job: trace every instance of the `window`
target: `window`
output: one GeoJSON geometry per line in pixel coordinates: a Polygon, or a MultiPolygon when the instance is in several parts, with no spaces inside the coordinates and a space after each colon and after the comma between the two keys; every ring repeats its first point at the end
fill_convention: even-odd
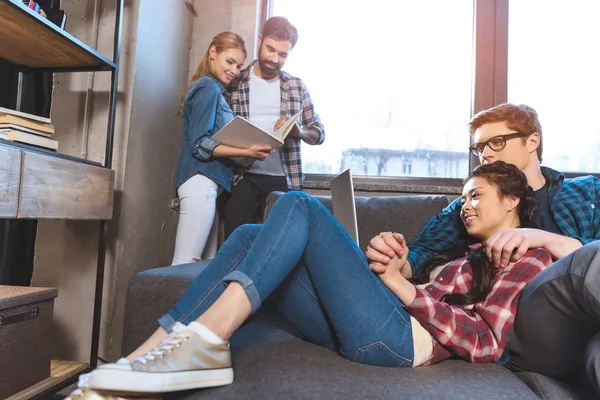
{"type": "Polygon", "coordinates": [[[508,90],[508,101],[528,104],[538,111],[543,130],[544,146],[544,164],[564,172],[600,172],[600,120],[598,116],[600,109],[600,25],[597,21],[600,14],[600,2],[583,0],[560,1],[532,0],[510,1],[509,13],[508,90]]]}
{"type": "Polygon", "coordinates": [[[468,174],[469,165],[467,124],[470,118],[472,91],[473,1],[424,0],[416,1],[374,0],[367,2],[340,0],[303,0],[300,7],[298,0],[271,0],[272,15],[285,15],[299,30],[299,40],[285,66],[285,70],[304,79],[328,134],[322,146],[302,145],[304,172],[334,174],[351,167],[354,173],[367,175],[462,178],[468,174]]]}

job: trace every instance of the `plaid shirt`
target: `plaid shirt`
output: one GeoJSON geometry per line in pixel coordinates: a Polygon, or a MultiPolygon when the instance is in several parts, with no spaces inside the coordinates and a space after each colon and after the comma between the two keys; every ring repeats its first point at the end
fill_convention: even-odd
{"type": "MultiPolygon", "coordinates": [[[[577,239],[584,245],[596,240],[600,239],[600,179],[592,176],[585,176],[572,179],[565,179],[564,175],[547,167],[541,167],[541,171],[547,182],[549,198],[549,207],[557,225],[563,235],[577,239]]],[[[408,257],[414,276],[418,275],[427,259],[434,255],[439,254],[468,237],[465,227],[460,218],[460,212],[461,206],[460,199],[456,199],[436,216],[431,219],[420,232],[415,240],[408,245],[410,252],[408,257]]]]}
{"type": "MultiPolygon", "coordinates": [[[[315,145],[321,145],[325,138],[324,128],[319,117],[315,111],[309,92],[301,79],[292,76],[281,70],[280,75],[281,86],[280,95],[280,111],[282,117],[291,117],[302,111],[299,121],[304,128],[316,128],[320,134],[317,142],[308,144],[315,145]]],[[[281,159],[289,190],[302,190],[304,185],[304,176],[302,169],[300,139],[295,137],[288,136],[281,148],[281,159]]],[[[228,98],[229,103],[234,113],[246,119],[250,119],[250,111],[249,86],[251,69],[257,61],[256,59],[232,81],[228,98]]]]}
{"type": "MultiPolygon", "coordinates": [[[[499,270],[494,280],[492,289],[484,301],[469,305],[450,305],[440,300],[444,294],[468,292],[472,284],[472,270],[466,256],[451,262],[438,274],[434,281],[428,284],[422,289],[418,288],[415,300],[405,308],[434,337],[433,358],[422,365],[436,363],[456,355],[473,363],[497,362],[504,352],[508,335],[512,328],[520,294],[523,289],[530,280],[552,262],[550,253],[545,249],[530,249],[519,261],[499,270]]],[[[474,245],[473,250],[482,245],[474,245]]]]}

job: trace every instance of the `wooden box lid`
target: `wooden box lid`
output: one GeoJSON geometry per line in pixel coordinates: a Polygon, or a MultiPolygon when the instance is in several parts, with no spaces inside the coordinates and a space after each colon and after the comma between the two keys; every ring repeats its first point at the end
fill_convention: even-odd
{"type": "Polygon", "coordinates": [[[29,287],[0,285],[0,310],[3,310],[30,304],[51,300],[57,297],[58,293],[58,289],[54,288],[29,287]]]}

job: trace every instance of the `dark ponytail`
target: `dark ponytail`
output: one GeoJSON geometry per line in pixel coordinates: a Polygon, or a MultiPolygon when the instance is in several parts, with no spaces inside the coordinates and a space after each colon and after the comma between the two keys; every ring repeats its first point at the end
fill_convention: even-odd
{"type": "MultiPolygon", "coordinates": [[[[430,273],[437,267],[451,261],[467,256],[467,260],[472,267],[472,284],[470,290],[463,294],[445,294],[441,300],[449,304],[462,305],[476,303],[485,299],[491,290],[497,271],[486,257],[483,246],[471,251],[470,246],[480,241],[475,238],[469,237],[451,248],[438,255],[432,257],[427,260],[420,274],[410,280],[414,284],[428,283],[430,279],[430,273]]],[[[521,228],[527,228],[536,227],[533,220],[536,207],[535,196],[533,190],[527,183],[527,178],[518,168],[511,164],[500,161],[489,164],[481,165],[474,169],[470,175],[465,179],[464,183],[475,177],[480,177],[496,188],[501,198],[508,196],[520,199],[517,209],[521,228]]]]}

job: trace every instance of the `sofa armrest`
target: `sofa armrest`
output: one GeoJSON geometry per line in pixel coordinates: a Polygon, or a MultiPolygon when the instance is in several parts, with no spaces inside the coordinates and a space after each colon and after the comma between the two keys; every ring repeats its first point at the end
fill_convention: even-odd
{"type": "Polygon", "coordinates": [[[141,345],[159,326],[157,320],[173,307],[181,297],[192,281],[208,264],[210,260],[196,263],[179,265],[153,269],[138,273],[129,282],[127,294],[123,333],[122,354],[127,355],[141,345]]]}

